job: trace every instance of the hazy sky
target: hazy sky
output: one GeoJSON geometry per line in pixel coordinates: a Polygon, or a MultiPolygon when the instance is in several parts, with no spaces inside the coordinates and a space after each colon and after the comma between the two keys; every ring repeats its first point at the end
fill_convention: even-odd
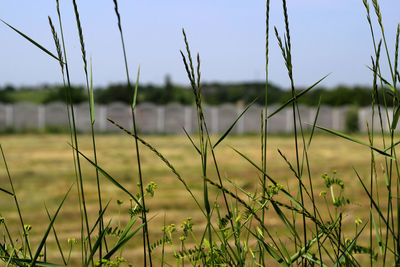
{"type": "MultiPolygon", "coordinates": [[[[251,81],[264,79],[265,49],[265,1],[257,0],[120,0],[119,5],[126,40],[129,64],[132,76],[136,75],[137,65],[141,64],[141,82],[162,84],[166,74],[170,74],[175,83],[188,84],[185,71],[178,51],[184,48],[181,27],[186,29],[193,52],[200,52],[202,64],[201,70],[204,81],[251,81]]],[[[338,84],[370,84],[371,80],[370,72],[366,67],[370,60],[373,50],[364,8],[361,0],[288,0],[293,52],[294,75],[296,84],[302,87],[311,84],[326,74],[332,72],[331,76],[323,83],[327,86],[334,86],[338,84]]],[[[123,82],[125,76],[121,47],[112,0],[78,0],[87,52],[93,57],[94,84],[99,86],[117,82],[123,82]]],[[[24,85],[38,85],[46,83],[61,83],[61,77],[58,63],[22,38],[6,26],[0,24],[0,86],[5,84],[24,85]]],[[[56,21],[55,0],[18,0],[8,1],[2,0],[0,4],[0,18],[19,29],[50,50],[55,51],[47,17],[49,15],[56,21]]],[[[73,84],[83,83],[84,77],[79,43],[71,0],[60,0],[73,84]]],[[[394,42],[397,24],[400,20],[400,0],[381,0],[381,7],[390,51],[394,51],[394,42]]],[[[285,87],[289,85],[287,74],[273,31],[271,31],[270,44],[270,81],[285,87]]],[[[271,25],[276,26],[282,35],[284,30],[281,1],[271,0],[271,25]]]]}

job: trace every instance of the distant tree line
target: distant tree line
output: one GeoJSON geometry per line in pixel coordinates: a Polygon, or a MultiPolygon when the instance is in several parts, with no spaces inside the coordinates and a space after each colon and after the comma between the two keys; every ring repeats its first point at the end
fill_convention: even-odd
{"type": "MultiPolygon", "coordinates": [[[[238,103],[247,104],[257,98],[257,103],[263,104],[265,100],[265,83],[257,82],[248,82],[246,83],[206,83],[202,85],[203,101],[211,105],[217,105],[223,103],[238,103]]],[[[351,87],[342,85],[329,89],[321,87],[310,90],[307,94],[298,99],[300,103],[310,106],[316,106],[320,100],[322,105],[337,106],[348,105],[365,106],[370,105],[372,96],[371,93],[371,88],[358,86],[351,87]]],[[[140,85],[137,98],[138,103],[143,102],[151,102],[157,104],[164,104],[172,102],[176,102],[184,104],[193,104],[193,99],[192,92],[190,88],[173,84],[169,78],[167,77],[164,85],[140,85]]],[[[43,94],[37,102],[44,103],[56,101],[65,101],[66,97],[64,87],[60,86],[45,86],[43,89],[26,87],[22,88],[15,88],[11,86],[6,86],[0,89],[0,102],[9,103],[23,101],[27,101],[27,96],[21,100],[19,96],[24,94],[22,93],[36,90],[35,94],[43,94]]],[[[96,88],[95,93],[95,99],[97,103],[105,104],[118,101],[128,103],[130,102],[132,88],[128,88],[126,84],[112,84],[104,88],[96,88]]],[[[291,91],[282,89],[273,84],[269,84],[268,89],[268,102],[271,104],[282,103],[291,98],[291,91]]],[[[87,100],[87,92],[85,88],[80,86],[74,86],[72,89],[72,99],[74,103],[82,102],[87,100]]],[[[392,103],[392,98],[390,94],[383,95],[384,90],[380,90],[378,96],[375,100],[375,103],[383,103],[384,96],[388,104],[392,103]]]]}

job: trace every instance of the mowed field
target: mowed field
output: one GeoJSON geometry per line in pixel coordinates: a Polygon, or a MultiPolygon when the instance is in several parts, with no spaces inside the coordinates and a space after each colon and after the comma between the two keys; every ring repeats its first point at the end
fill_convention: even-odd
{"type": "MultiPolygon", "coordinates": [[[[36,247],[49,221],[45,211],[45,204],[52,214],[69,187],[73,184],[73,189],[67,199],[55,223],[55,227],[62,246],[68,251],[67,238],[80,238],[80,217],[72,154],[68,135],[44,135],[1,135],[0,142],[3,147],[25,222],[31,226],[30,239],[33,247],[36,247]]],[[[352,203],[346,207],[344,220],[347,224],[345,231],[354,234],[354,221],[358,216],[366,223],[369,215],[369,202],[354,172],[353,166],[365,180],[369,179],[370,169],[370,149],[330,135],[318,134],[313,139],[309,153],[314,192],[322,206],[324,202],[319,193],[326,189],[321,175],[336,170],[337,176],[345,182],[344,196],[349,197],[352,203]]],[[[161,238],[163,225],[174,223],[178,227],[188,216],[193,218],[195,232],[202,229],[206,221],[181,183],[157,156],[145,147],[140,146],[144,183],[154,182],[158,185],[153,199],[148,197],[149,218],[153,218],[150,223],[151,242],[161,238]]],[[[232,147],[242,152],[257,163],[261,163],[260,136],[233,136],[226,139],[215,150],[222,176],[231,180],[251,193],[260,192],[260,173],[243,158],[234,151],[232,147]]],[[[136,194],[138,179],[134,138],[121,134],[96,136],[99,165],[130,191],[136,194]]],[[[168,159],[186,181],[202,204],[202,189],[201,164],[199,156],[185,136],[145,136],[143,137],[168,159]]],[[[267,173],[292,192],[297,192],[298,182],[277,150],[279,148],[291,163],[295,166],[295,151],[293,136],[270,136],[268,143],[267,173]]],[[[102,176],[101,183],[103,203],[111,201],[105,217],[106,222],[110,221],[113,227],[126,223],[129,218],[128,210],[130,206],[129,197],[102,176]],[[116,200],[122,200],[123,204],[119,207],[116,200]]],[[[84,181],[84,186],[91,224],[96,220],[98,209],[95,169],[81,158],[84,181]]],[[[16,233],[19,228],[18,216],[12,197],[0,192],[0,211],[12,232],[16,233]]],[[[142,261],[141,235],[137,235],[124,250],[123,256],[132,263],[142,261]]],[[[89,158],[93,158],[90,135],[79,135],[80,150],[89,158]]],[[[282,230],[282,223],[271,210],[271,216],[267,216],[267,223],[276,234],[282,230]]],[[[9,183],[3,162],[0,162],[0,182],[2,188],[10,189],[9,183]]],[[[49,258],[57,258],[54,236],[50,235],[53,246],[49,247],[49,258]]],[[[209,168],[209,178],[216,181],[215,170],[210,157],[209,168]]],[[[78,244],[71,255],[74,260],[81,259],[78,244]]],[[[383,162],[383,158],[377,154],[377,167],[383,162]]],[[[357,138],[367,142],[366,136],[357,136],[357,138]]],[[[235,189],[225,180],[226,188],[235,189]]],[[[384,181],[378,181],[379,186],[384,187],[384,181]]],[[[377,147],[383,147],[378,142],[377,147]]],[[[215,190],[210,189],[212,194],[215,190]]]]}

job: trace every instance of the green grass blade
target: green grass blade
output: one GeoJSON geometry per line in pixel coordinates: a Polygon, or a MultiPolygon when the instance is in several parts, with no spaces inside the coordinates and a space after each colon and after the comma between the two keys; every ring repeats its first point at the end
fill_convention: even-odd
{"type": "MultiPolygon", "coordinates": [[[[67,265],[52,264],[54,263],[41,262],[37,261],[36,261],[35,265],[33,266],[38,267],[62,267],[67,265]]],[[[13,261],[20,264],[19,266],[32,266],[28,263],[30,263],[30,260],[26,259],[22,259],[14,258],[13,261]]]]}
{"type": "MultiPolygon", "coordinates": [[[[266,176],[275,186],[279,184],[265,172],[255,163],[245,155],[234,148],[232,148],[232,149],[245,159],[257,169],[262,173],[266,175],[266,176]]],[[[302,208],[301,203],[300,203],[289,193],[283,188],[279,190],[292,202],[299,208],[302,208]]]]}
{"type": "Polygon", "coordinates": [[[119,240],[115,246],[104,256],[104,259],[110,259],[111,256],[116,252],[127,242],[142,228],[144,227],[145,223],[144,223],[140,225],[135,229],[127,234],[126,234],[124,238],[119,240]]]}
{"type": "MultiPolygon", "coordinates": [[[[166,231],[161,231],[163,232],[162,243],[161,261],[161,267],[164,267],[165,248],[166,238],[166,231]]],[[[164,212],[163,228],[164,230],[166,226],[166,224],[165,219],[166,221],[166,216],[164,212]]]]}
{"type": "Polygon", "coordinates": [[[400,115],[400,106],[398,106],[395,112],[392,123],[391,128],[393,130],[395,130],[397,126],[400,115]]]}
{"type": "Polygon", "coordinates": [[[107,232],[107,230],[111,222],[111,220],[106,227],[101,232],[93,247],[90,252],[89,258],[88,258],[87,262],[91,262],[93,259],[94,255],[99,247],[107,232]]]}
{"type": "Polygon", "coordinates": [[[118,243],[123,239],[124,239],[129,232],[135,222],[137,221],[138,217],[133,217],[128,223],[121,234],[119,239],[117,243],[118,243]]]}
{"type": "Polygon", "coordinates": [[[282,211],[276,204],[275,202],[271,202],[275,211],[276,212],[278,216],[281,220],[286,226],[295,238],[297,238],[300,243],[301,241],[301,240],[295,228],[287,218],[282,211]]]}
{"type": "Polygon", "coordinates": [[[368,66],[367,65],[368,69],[369,69],[376,74],[383,83],[389,88],[392,93],[395,93],[396,91],[394,87],[385,79],[378,73],[380,72],[377,72],[372,68],[368,66]]]}
{"type": "Polygon", "coordinates": [[[8,194],[12,196],[13,196],[15,195],[11,192],[2,188],[0,188],[0,192],[1,191],[8,194]]]}
{"type": "Polygon", "coordinates": [[[92,58],[90,58],[90,83],[89,98],[90,110],[90,114],[91,124],[93,125],[95,122],[95,109],[94,100],[93,77],[92,62],[92,58]]]}
{"type": "MultiPolygon", "coordinates": [[[[13,254],[14,254],[16,250],[14,246],[12,253],[11,254],[10,256],[6,251],[5,256],[6,254],[5,258],[4,256],[0,258],[3,259],[5,261],[7,260],[7,263],[5,267],[11,266],[10,265],[13,259],[13,254]],[[8,260],[6,259],[8,258],[8,260]]],[[[1,246],[0,245],[1,249],[1,250],[5,251],[5,249],[1,246]]]]}
{"type": "Polygon", "coordinates": [[[373,224],[375,230],[378,243],[380,253],[381,253],[382,256],[383,254],[383,247],[382,238],[378,227],[376,223],[375,217],[373,213],[373,210],[371,209],[370,208],[371,216],[373,224]]]}
{"type": "Polygon", "coordinates": [[[292,256],[290,258],[291,263],[296,262],[298,259],[299,258],[305,255],[318,240],[318,239],[322,238],[323,235],[329,236],[332,231],[333,231],[340,220],[340,217],[338,217],[335,222],[332,223],[327,230],[322,231],[319,233],[312,239],[303,247],[297,252],[292,256]]]}
{"type": "MultiPolygon", "coordinates": [[[[58,237],[57,233],[55,229],[54,224],[52,227],[53,231],[57,246],[61,256],[62,260],[65,265],[67,265],[67,263],[65,259],[64,254],[61,247],[58,237]]],[[[51,221],[51,216],[47,208],[48,207],[45,207],[47,215],[50,221],[51,221]]]]}
{"type": "Polygon", "coordinates": [[[356,170],[353,168],[354,172],[355,170],[356,175],[361,183],[370,200],[371,200],[373,205],[377,211],[379,215],[379,216],[382,220],[384,222],[385,226],[388,226],[388,230],[392,233],[391,234],[395,235],[395,234],[392,228],[391,228],[389,223],[386,219],[378,205],[377,205],[375,201],[366,187],[364,183],[356,170]]]}
{"type": "MultiPolygon", "coordinates": [[[[282,251],[284,255],[287,259],[290,259],[290,255],[288,250],[286,246],[281,240],[280,238],[279,240],[280,244],[282,248],[282,251]]],[[[289,263],[290,265],[288,266],[294,266],[290,263],[289,263]]]]}
{"type": "Polygon", "coordinates": [[[219,143],[221,143],[231,131],[236,124],[237,122],[251,106],[255,103],[258,98],[255,98],[241,113],[231,125],[219,139],[213,146],[213,149],[215,149],[219,143]]]}
{"type": "Polygon", "coordinates": [[[319,129],[323,130],[327,132],[343,138],[348,140],[359,144],[370,148],[375,151],[389,158],[392,158],[393,160],[393,157],[385,152],[370,145],[354,138],[347,135],[334,130],[330,129],[320,126],[315,126],[319,129]]]}
{"type": "Polygon", "coordinates": [[[323,263],[321,265],[321,261],[311,255],[307,253],[301,256],[311,262],[316,263],[316,264],[324,267],[328,267],[327,265],[323,263]]]}
{"type": "Polygon", "coordinates": [[[183,129],[186,135],[191,143],[198,153],[200,155],[201,155],[201,151],[199,149],[195,144],[193,140],[188,133],[184,127],[183,128],[183,129]]]}
{"type": "Polygon", "coordinates": [[[58,61],[62,63],[62,60],[60,59],[48,50],[29,37],[12,26],[6,22],[4,20],[0,19],[3,23],[12,29],[26,39],[34,45],[52,57],[58,61]]]}
{"type": "Polygon", "coordinates": [[[132,110],[135,110],[136,106],[137,98],[138,87],[139,83],[140,71],[140,66],[139,64],[137,75],[137,77],[134,90],[133,95],[132,106],[132,110]]]}
{"type": "Polygon", "coordinates": [[[89,235],[91,235],[94,231],[96,227],[102,219],[104,214],[108,207],[110,203],[110,201],[108,201],[108,202],[104,208],[103,208],[96,221],[91,230],[89,235]]]}
{"type": "Polygon", "coordinates": [[[12,263],[14,263],[14,260],[18,260],[18,258],[16,258],[13,256],[16,250],[14,245],[11,245],[14,247],[12,253],[11,251],[11,255],[8,253],[4,245],[0,244],[0,250],[3,254],[2,255],[4,256],[0,256],[0,259],[4,261],[7,261],[6,267],[7,267],[12,263]]]}
{"type": "Polygon", "coordinates": [[[97,168],[99,172],[103,174],[104,178],[105,177],[112,183],[117,187],[129,195],[135,202],[137,204],[140,206],[141,206],[139,202],[133,194],[132,194],[124,187],[119,183],[110,175],[104,170],[87,157],[82,153],[76,149],[76,148],[71,145],[79,154],[83,157],[92,165],[96,168],[97,168]]]}
{"type": "MultiPolygon", "coordinates": [[[[206,211],[209,216],[211,210],[210,205],[208,190],[208,188],[205,180],[204,182],[203,197],[206,211]]],[[[208,142],[206,141],[205,145],[204,154],[203,158],[204,158],[203,168],[205,171],[207,159],[207,153],[208,149],[207,148],[208,142]]],[[[203,173],[206,173],[204,170],[203,173]]],[[[208,218],[207,218],[208,220],[210,219],[208,218]]],[[[209,217],[208,215],[207,217],[209,217]]]]}
{"type": "Polygon", "coordinates": [[[342,263],[346,256],[352,249],[360,235],[367,225],[369,223],[366,223],[360,230],[353,240],[352,241],[341,254],[334,265],[334,267],[342,266],[341,262],[342,263]]]}
{"type": "Polygon", "coordinates": [[[253,196],[243,188],[241,187],[237,184],[231,180],[227,177],[225,177],[225,178],[229,184],[230,184],[235,187],[235,189],[239,190],[241,192],[247,197],[251,200],[260,204],[261,205],[263,204],[260,202],[253,196]]]}
{"type": "Polygon", "coordinates": [[[30,265],[33,266],[37,265],[36,262],[45,243],[47,239],[49,233],[61,208],[68,195],[72,188],[72,186],[71,185],[64,197],[60,204],[59,204],[58,208],[50,222],[38,247],[34,256],[31,261],[30,265]]]}
{"type": "Polygon", "coordinates": [[[269,244],[264,241],[264,237],[262,236],[262,232],[260,228],[258,227],[257,226],[257,230],[259,234],[260,235],[256,235],[252,230],[248,229],[249,233],[253,235],[263,246],[271,257],[272,257],[282,266],[289,266],[285,258],[279,255],[279,253],[276,248],[275,248],[270,244],[269,244]]]}
{"type": "Polygon", "coordinates": [[[393,148],[399,144],[400,144],[400,141],[397,142],[392,145],[388,147],[383,150],[385,152],[393,148]]]}
{"type": "Polygon", "coordinates": [[[310,137],[307,145],[307,149],[309,149],[311,144],[312,139],[314,135],[315,129],[319,114],[321,102],[321,96],[318,103],[318,105],[316,113],[312,127],[310,137]]]}
{"type": "Polygon", "coordinates": [[[306,89],[302,91],[294,97],[293,97],[286,102],[267,117],[268,119],[270,118],[279,112],[287,106],[292,103],[296,100],[296,101],[302,96],[312,89],[313,88],[330,75],[331,74],[328,74],[322,78],[312,85],[306,89]]]}

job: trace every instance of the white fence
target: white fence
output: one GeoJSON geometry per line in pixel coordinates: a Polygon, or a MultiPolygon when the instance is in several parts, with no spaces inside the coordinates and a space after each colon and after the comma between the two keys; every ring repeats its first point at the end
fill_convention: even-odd
{"type": "MultiPolygon", "coordinates": [[[[37,105],[25,102],[11,105],[0,104],[0,131],[8,128],[18,130],[43,130],[47,128],[68,128],[68,116],[65,104],[58,102],[51,103],[47,105],[37,105]]],[[[188,133],[197,132],[197,125],[196,110],[194,106],[185,106],[176,103],[160,106],[149,103],[142,103],[137,106],[136,111],[137,125],[140,132],[145,133],[165,133],[182,134],[184,127],[188,133]]],[[[95,129],[100,132],[119,132],[119,129],[106,120],[110,118],[128,129],[132,129],[131,112],[129,105],[121,103],[114,103],[106,105],[96,105],[95,112],[95,129]]],[[[204,111],[207,124],[210,133],[220,133],[226,130],[243,110],[245,107],[239,107],[232,104],[224,104],[219,106],[204,106],[204,111]]],[[[341,131],[345,130],[346,118],[349,107],[334,108],[323,105],[320,109],[317,125],[341,131]]],[[[238,122],[234,128],[232,133],[258,133],[260,129],[261,112],[264,108],[258,105],[253,105],[238,122]]],[[[293,115],[291,107],[287,107],[276,114],[268,120],[268,128],[270,133],[291,133],[293,129],[293,115]]],[[[90,128],[89,108],[86,102],[74,106],[77,129],[82,132],[88,132],[90,128]]],[[[315,118],[316,107],[298,106],[305,131],[310,128],[315,118]]],[[[359,121],[359,130],[366,132],[366,121],[371,125],[371,108],[363,108],[358,111],[359,121]]],[[[378,112],[375,111],[375,128],[380,125],[378,112]]],[[[269,113],[275,111],[280,105],[273,105],[268,108],[269,113]]],[[[389,129],[386,114],[383,122],[385,129],[389,129]]],[[[390,119],[392,114],[388,114],[390,119]]]]}

